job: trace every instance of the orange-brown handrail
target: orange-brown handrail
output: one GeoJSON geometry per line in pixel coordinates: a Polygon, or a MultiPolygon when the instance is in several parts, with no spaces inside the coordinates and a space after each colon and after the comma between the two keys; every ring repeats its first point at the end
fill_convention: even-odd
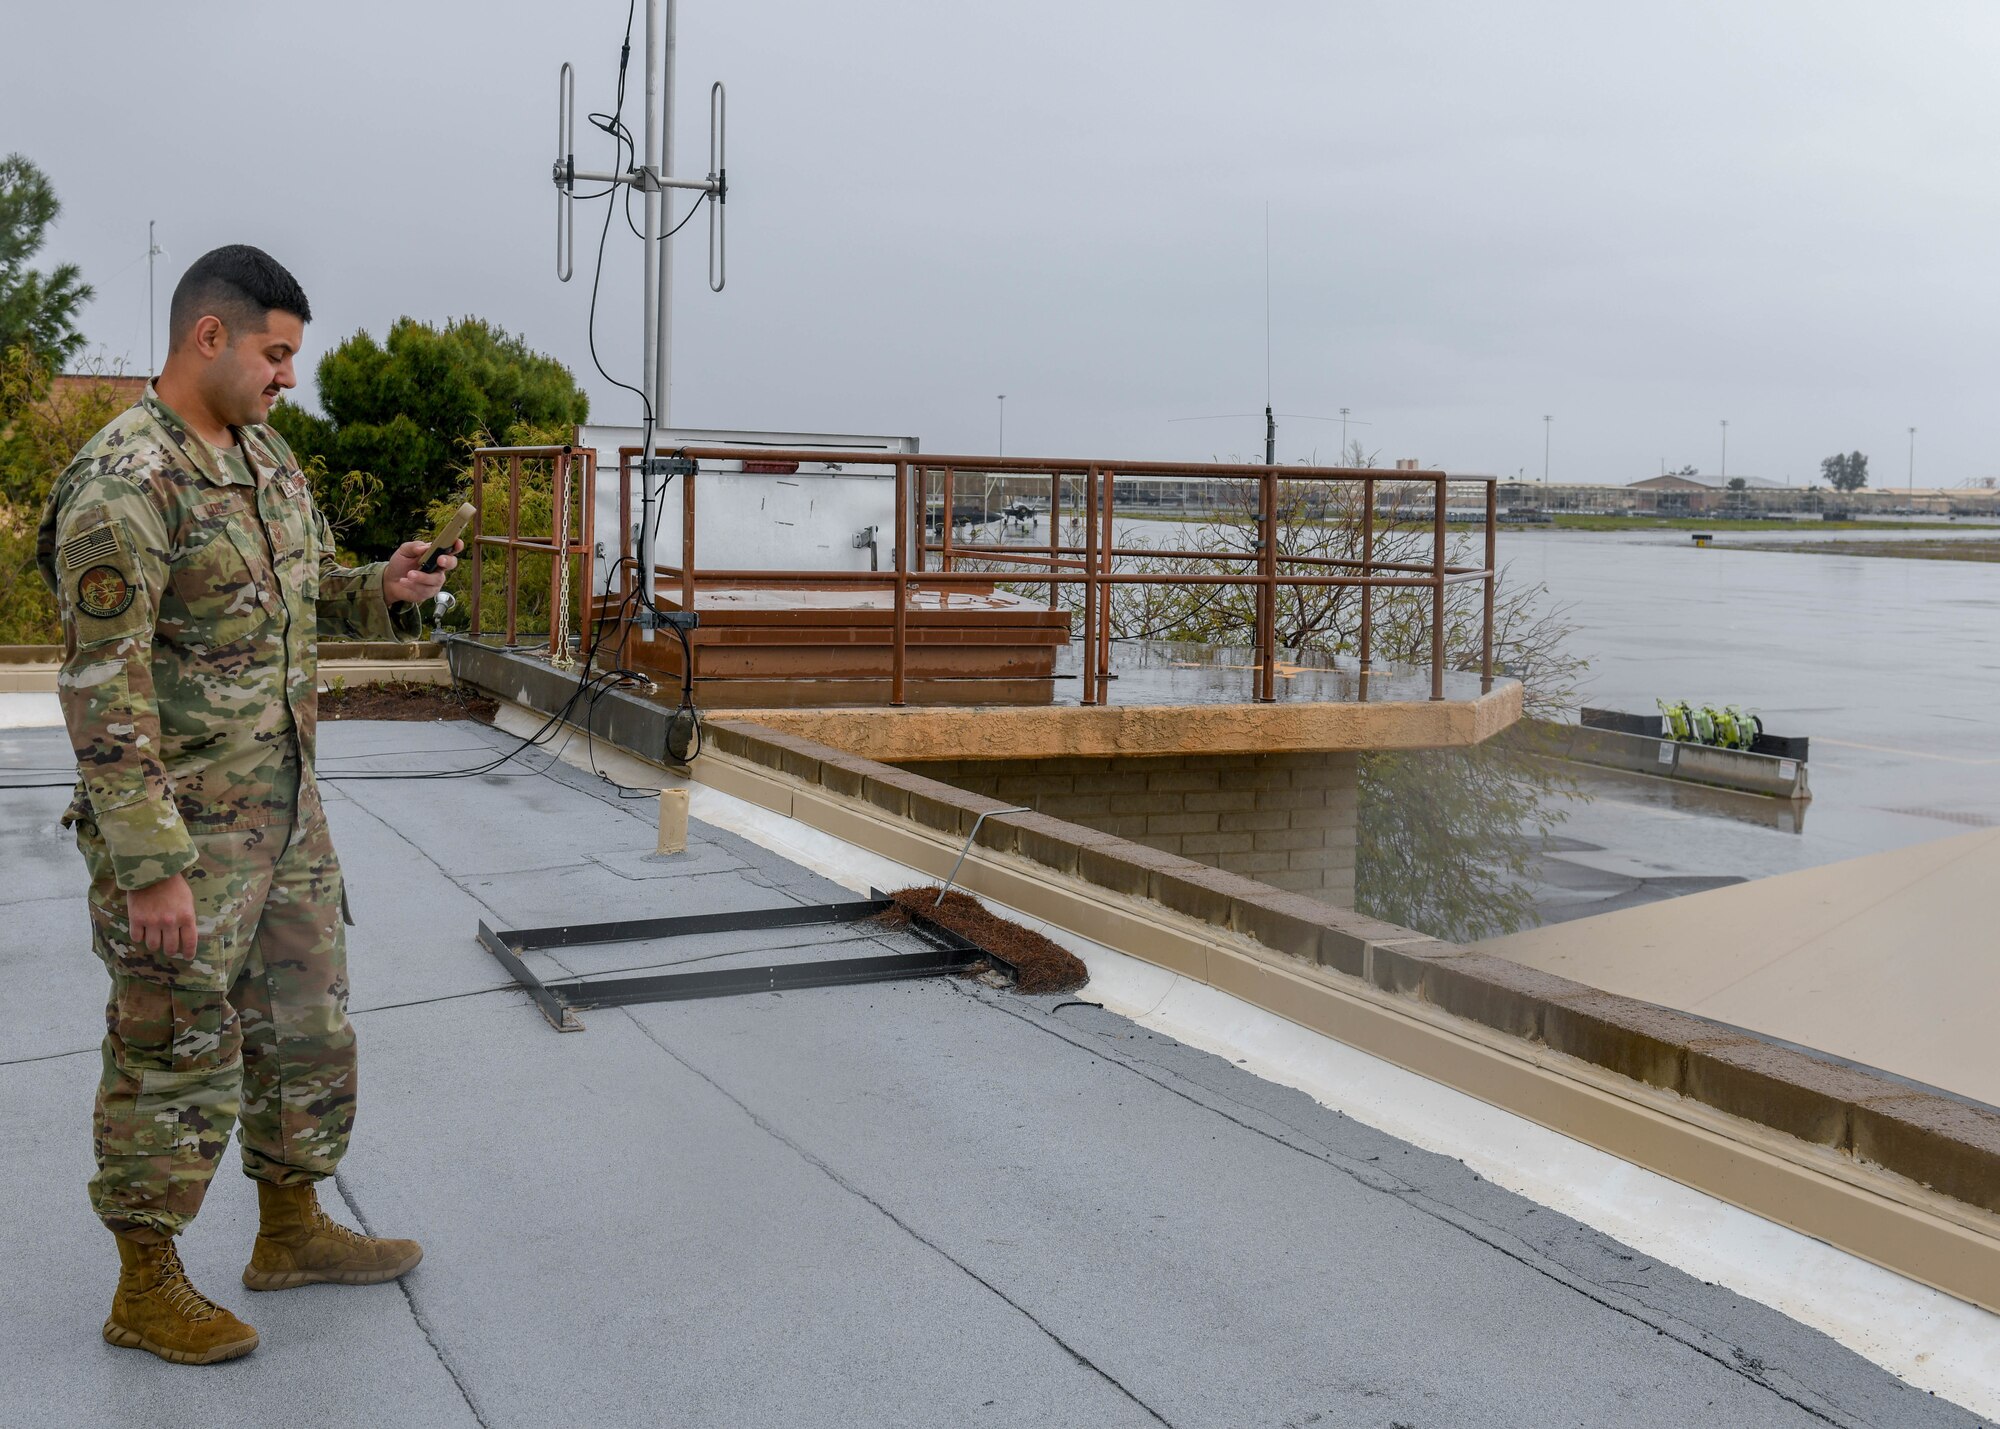
{"type": "Polygon", "coordinates": [[[472,635],[503,633],[506,644],[517,643],[518,560],[522,553],[550,556],[549,652],[553,658],[568,658],[561,622],[555,618],[562,601],[562,574],[570,559],[581,557],[584,578],[572,586],[584,618],[580,624],[580,644],[586,661],[592,652],[591,603],[596,453],[593,449],[564,445],[479,448],[474,453],[471,500],[476,512],[468,542],[471,571],[469,618],[472,635]],[[519,529],[522,461],[537,459],[552,460],[551,526],[565,525],[567,538],[558,546],[555,528],[547,537],[521,536],[519,529]],[[491,632],[481,625],[484,553],[489,546],[506,553],[504,632],[491,632]],[[508,475],[507,531],[504,536],[484,532],[484,493],[488,467],[504,458],[508,475]],[[567,520],[573,489],[571,463],[582,464],[580,518],[573,522],[567,520]]]}
{"type": "MultiPolygon", "coordinates": [[[[1489,682],[1492,675],[1496,571],[1497,477],[1455,477],[1440,471],[1137,462],[847,452],[838,457],[844,465],[893,468],[896,532],[894,569],[887,571],[794,571],[698,568],[695,481],[681,480],[682,541],[678,564],[656,563],[656,574],[676,581],[682,609],[693,609],[698,587],[723,585],[775,588],[887,587],[894,600],[890,703],[905,703],[909,599],[912,588],[988,587],[1007,579],[1049,584],[1051,609],[1059,606],[1058,585],[1082,585],[1082,704],[1104,703],[1111,673],[1111,589],[1120,585],[1234,586],[1254,589],[1259,702],[1276,700],[1276,594],[1284,588],[1358,587],[1361,593],[1359,656],[1364,673],[1372,666],[1374,591],[1381,587],[1431,590],[1429,654],[1432,699],[1445,698],[1445,594],[1448,587],[1474,581],[1483,585],[1479,672],[1489,682]],[[1177,551],[1172,554],[1222,561],[1255,562],[1255,572],[1120,572],[1118,558],[1162,553],[1115,545],[1113,518],[1119,477],[1166,476],[1256,481],[1258,537],[1255,551],[1177,551]],[[1052,485],[1048,548],[960,543],[955,537],[954,500],[960,472],[1046,477],[1052,485]],[[1280,483],[1358,484],[1361,489],[1361,557],[1279,556],[1273,539],[1280,483]],[[1376,488],[1384,484],[1430,488],[1432,549],[1430,561],[1376,561],[1376,488]],[[1448,563],[1448,487],[1454,483],[1484,486],[1485,549],[1482,565],[1448,563]],[[1082,545],[1067,545],[1058,533],[1064,478],[1082,483],[1082,545]],[[923,515],[934,477],[941,488],[943,517],[936,542],[931,540],[923,515]],[[1019,575],[961,568],[964,560],[1026,567],[1019,575]]],[[[830,459],[826,450],[683,447],[671,453],[698,462],[819,463],[830,459]]],[[[621,553],[617,567],[620,606],[632,594],[631,473],[640,448],[619,451],[621,553]]],[[[594,491],[594,465],[585,471],[587,489],[594,491]]]]}

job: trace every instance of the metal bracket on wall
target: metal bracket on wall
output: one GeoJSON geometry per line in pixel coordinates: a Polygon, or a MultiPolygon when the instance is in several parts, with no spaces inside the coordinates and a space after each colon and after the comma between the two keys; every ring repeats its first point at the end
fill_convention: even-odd
{"type": "Polygon", "coordinates": [[[522,962],[520,954],[541,949],[658,940],[695,935],[829,925],[867,920],[899,906],[880,895],[866,901],[753,910],[742,912],[497,931],[480,922],[477,940],[499,961],[557,1031],[584,1031],[576,1009],[945,976],[973,972],[990,965],[1014,976],[1014,966],[949,929],[907,909],[909,930],[931,946],[919,952],[630,977],[572,978],[545,983],[522,962]]]}

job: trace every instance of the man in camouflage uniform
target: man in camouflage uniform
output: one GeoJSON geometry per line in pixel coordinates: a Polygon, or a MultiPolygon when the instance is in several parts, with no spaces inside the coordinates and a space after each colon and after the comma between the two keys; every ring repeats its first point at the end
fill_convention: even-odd
{"type": "Polygon", "coordinates": [[[384,564],[344,569],[287,443],[263,421],[292,376],[310,306],[292,276],[259,249],[233,245],[202,257],[173,294],[168,362],[141,402],[98,432],[55,484],[40,529],[38,563],[57,597],[66,643],[58,690],[82,777],[68,813],[89,870],[94,948],[112,977],[95,1120],[94,1209],[118,1238],[122,1272],[104,1338],[179,1362],[208,1363],[250,1352],[257,1333],[189,1285],[171,1242],[193,1220],[234,1125],[239,1126],[244,1170],[257,1182],[261,1221],[244,1284],[259,1291],[321,1281],[370,1284],[402,1275],[422,1256],[415,1242],[371,1239],[332,1221],[320,1210],[312,1186],[333,1172],[348,1143],[356,1092],[354,1034],[346,1015],[345,894],[314,776],[317,636],[407,640],[418,633],[414,604],[437,593],[452,558],[434,575],[416,570],[426,544],[411,541],[384,564]]]}

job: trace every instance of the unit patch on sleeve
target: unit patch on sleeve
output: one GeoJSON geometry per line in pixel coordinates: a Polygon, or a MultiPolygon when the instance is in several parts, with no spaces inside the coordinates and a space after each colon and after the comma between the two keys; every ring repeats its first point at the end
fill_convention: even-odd
{"type": "Polygon", "coordinates": [[[133,603],[135,591],[129,579],[113,565],[101,564],[85,570],[76,582],[76,606],[82,613],[100,619],[112,619],[124,613],[133,603]]]}

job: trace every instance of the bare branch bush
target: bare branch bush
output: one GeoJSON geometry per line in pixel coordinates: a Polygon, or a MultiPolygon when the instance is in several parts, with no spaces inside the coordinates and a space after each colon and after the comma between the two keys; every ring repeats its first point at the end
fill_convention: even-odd
{"type": "MultiPolygon", "coordinates": [[[[1466,749],[1370,752],[1361,758],[1357,904],[1361,911],[1444,938],[1470,941],[1516,930],[1535,916],[1530,888],[1535,861],[1579,787],[1536,751],[1533,735],[1518,733],[1466,749]]],[[[1575,623],[1543,586],[1514,580],[1503,566],[1494,591],[1494,673],[1521,681],[1526,714],[1550,719],[1573,704],[1585,662],[1570,649],[1575,623]]],[[[1250,586],[1135,584],[1110,587],[1112,638],[1250,648],[1256,642],[1256,591],[1250,586]]],[[[1360,571],[1364,545],[1360,482],[1279,481],[1272,533],[1280,576],[1360,571]],[[1351,563],[1340,567],[1310,566],[1312,559],[1351,563]]],[[[1154,574],[1252,574],[1262,526],[1255,483],[1244,482],[1219,511],[1156,536],[1120,535],[1115,571],[1154,574]]],[[[1345,662],[1360,654],[1362,594],[1358,585],[1280,587],[1276,603],[1276,643],[1289,659],[1345,662]]],[[[1430,660],[1432,591],[1423,586],[1377,586],[1371,599],[1373,668],[1427,669],[1430,660]]],[[[1484,593],[1478,582],[1445,587],[1443,662],[1453,671],[1479,670],[1484,593]]],[[[1434,568],[1436,539],[1431,524],[1385,516],[1376,522],[1369,554],[1374,564],[1434,568]]],[[[1446,565],[1478,565],[1482,536],[1453,531],[1446,535],[1446,565]]],[[[1061,586],[1057,602],[1078,619],[1083,601],[1080,585],[1061,586]]],[[[1084,546],[1081,520],[1064,522],[1064,545],[1084,546]]],[[[1006,588],[1044,596],[1048,585],[1019,581],[1006,588]]],[[[1395,484],[1386,472],[1377,490],[1395,484]]]]}

